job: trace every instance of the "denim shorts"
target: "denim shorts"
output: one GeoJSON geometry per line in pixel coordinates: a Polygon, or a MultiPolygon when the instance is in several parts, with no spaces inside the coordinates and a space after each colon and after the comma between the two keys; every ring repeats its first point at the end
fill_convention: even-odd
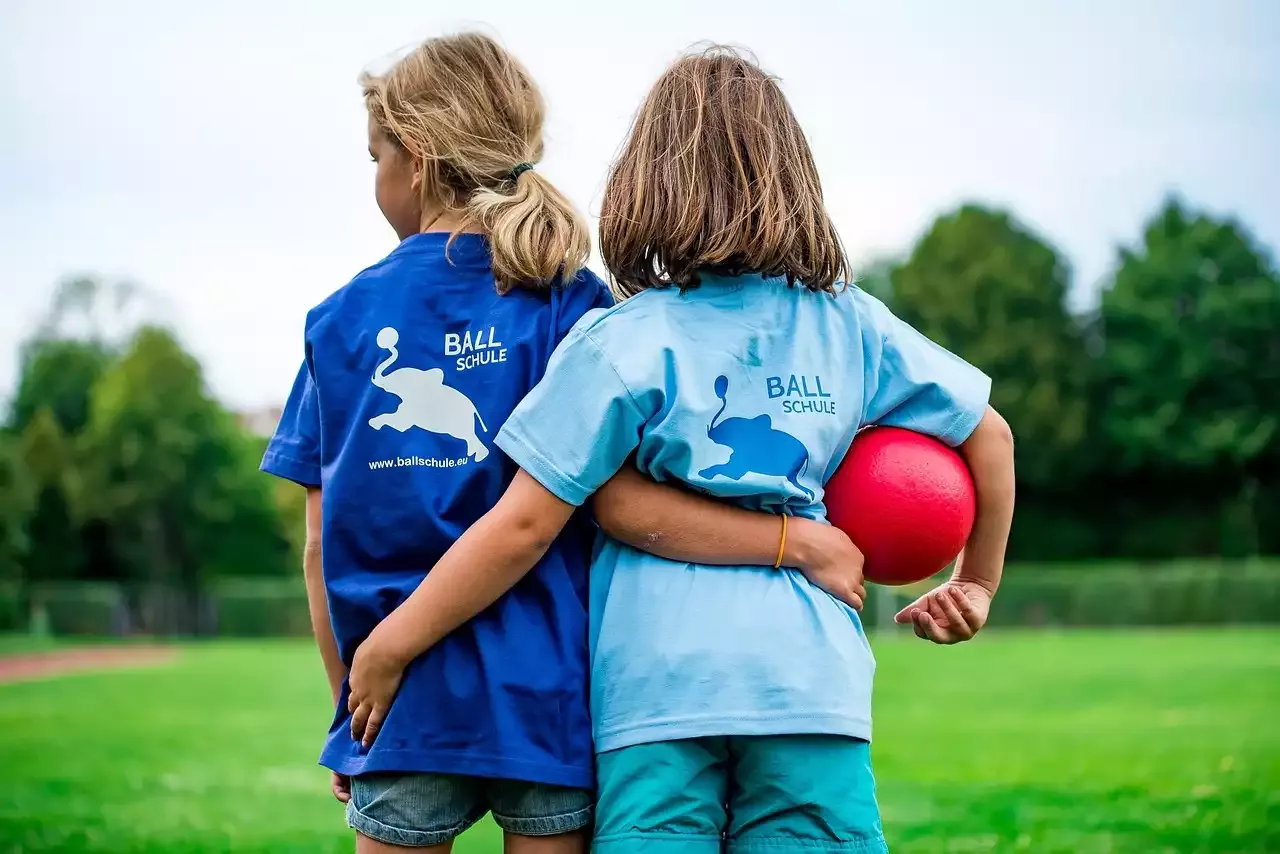
{"type": "Polygon", "coordinates": [[[866,741],[822,734],[766,736],[709,737],[636,745],[598,755],[599,798],[595,827],[594,854],[887,854],[866,741]]]}
{"type": "Polygon", "coordinates": [[[352,777],[346,815],[349,826],[364,835],[381,842],[408,847],[425,847],[450,842],[490,811],[503,831],[526,836],[552,836],[579,830],[591,824],[594,797],[592,791],[519,781],[491,779],[432,773],[380,773],[352,777]]]}

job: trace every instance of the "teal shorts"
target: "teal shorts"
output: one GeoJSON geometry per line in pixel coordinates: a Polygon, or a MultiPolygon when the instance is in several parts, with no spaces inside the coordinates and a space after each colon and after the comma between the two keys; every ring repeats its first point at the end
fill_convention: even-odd
{"type": "Polygon", "coordinates": [[[883,854],[887,851],[877,805],[868,743],[857,739],[822,735],[711,737],[637,745],[598,755],[598,791],[594,854],[779,854],[793,851],[808,854],[883,854]]]}

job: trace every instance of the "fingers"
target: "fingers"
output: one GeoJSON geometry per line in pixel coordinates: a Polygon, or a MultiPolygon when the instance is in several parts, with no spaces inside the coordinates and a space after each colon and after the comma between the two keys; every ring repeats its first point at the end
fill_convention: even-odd
{"type": "Polygon", "coordinates": [[[914,634],[919,638],[923,640],[929,640],[929,636],[925,630],[922,615],[927,617],[927,612],[923,612],[917,609],[913,611],[910,617],[914,634]]]}
{"type": "Polygon", "coordinates": [[[902,624],[913,622],[914,618],[914,613],[924,607],[927,602],[928,595],[926,594],[902,609],[895,616],[895,622],[902,624]]]}
{"type": "Polygon", "coordinates": [[[938,602],[946,621],[947,632],[956,642],[971,639],[975,633],[974,628],[969,625],[960,610],[956,597],[964,598],[963,593],[955,588],[949,588],[937,597],[938,602]]]}
{"type": "Polygon", "coordinates": [[[955,585],[945,584],[918,599],[895,615],[895,622],[902,624],[911,623],[917,637],[940,644],[954,644],[972,639],[984,627],[986,616],[965,593],[963,589],[955,585]]]}
{"type": "Polygon", "coordinates": [[[949,645],[957,642],[948,629],[940,625],[936,619],[927,611],[922,610],[917,613],[914,623],[916,635],[922,639],[931,641],[941,645],[949,645]]]}
{"type": "Polygon", "coordinates": [[[865,587],[860,583],[842,583],[830,591],[834,597],[853,608],[859,612],[863,610],[866,598],[865,587]]]}
{"type": "Polygon", "coordinates": [[[367,749],[372,746],[380,730],[384,720],[386,711],[385,707],[374,707],[370,713],[368,720],[364,729],[364,733],[362,743],[363,747],[367,749]]]}
{"type": "Polygon", "coordinates": [[[945,589],[941,590],[935,590],[928,595],[928,612],[935,622],[943,627],[947,627],[949,622],[940,600],[946,595],[945,589]]]}
{"type": "Polygon", "coordinates": [[[945,624],[945,616],[937,601],[939,590],[934,590],[920,597],[895,615],[895,622],[902,624],[914,622],[918,613],[923,612],[930,613],[935,622],[941,622],[945,624]]]}
{"type": "Polygon", "coordinates": [[[347,803],[350,799],[350,779],[344,775],[333,773],[331,779],[331,790],[337,800],[342,803],[347,803]]]}
{"type": "Polygon", "coordinates": [[[362,742],[365,734],[366,727],[373,709],[371,704],[360,702],[352,713],[351,728],[351,735],[353,740],[362,742]]]}
{"type": "Polygon", "coordinates": [[[387,705],[378,704],[371,700],[363,700],[352,713],[351,728],[352,739],[361,743],[366,749],[372,746],[385,720],[387,705]]]}
{"type": "Polygon", "coordinates": [[[805,571],[804,574],[808,581],[820,588],[836,600],[849,606],[858,611],[862,611],[867,597],[865,586],[860,573],[850,573],[842,568],[834,571],[805,571]]]}
{"type": "Polygon", "coordinates": [[[985,625],[985,618],[979,612],[971,599],[959,588],[952,588],[953,595],[956,600],[961,615],[966,623],[975,635],[985,625]]]}

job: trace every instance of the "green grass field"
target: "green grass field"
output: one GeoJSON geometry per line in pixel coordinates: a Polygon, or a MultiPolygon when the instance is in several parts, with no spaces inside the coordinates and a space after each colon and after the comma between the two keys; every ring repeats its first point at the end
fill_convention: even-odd
{"type": "MultiPolygon", "coordinates": [[[[887,833],[894,852],[1071,852],[1075,854],[1280,852],[1280,631],[1255,630],[1146,633],[990,634],[971,645],[944,650],[899,637],[878,639],[875,760],[887,833]]],[[[173,666],[0,685],[0,852],[335,852],[352,850],[339,807],[327,792],[327,774],[312,764],[327,720],[326,693],[313,651],[304,643],[249,643],[188,648],[173,666]]],[[[458,854],[498,852],[501,839],[487,823],[462,837],[458,854]]]]}

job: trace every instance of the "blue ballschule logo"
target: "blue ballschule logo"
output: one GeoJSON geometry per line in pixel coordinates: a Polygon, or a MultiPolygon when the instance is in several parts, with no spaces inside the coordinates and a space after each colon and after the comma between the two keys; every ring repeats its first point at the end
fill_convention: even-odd
{"type": "Polygon", "coordinates": [[[720,420],[727,407],[728,378],[722,375],[716,379],[714,389],[722,404],[708,427],[707,436],[716,443],[729,448],[732,452],[728,461],[702,470],[698,476],[708,479],[721,477],[736,481],[749,474],[783,477],[811,500],[815,493],[798,483],[798,477],[806,472],[809,462],[809,454],[803,443],[790,434],[774,428],[768,413],[751,418],[736,417],[720,420]]]}

